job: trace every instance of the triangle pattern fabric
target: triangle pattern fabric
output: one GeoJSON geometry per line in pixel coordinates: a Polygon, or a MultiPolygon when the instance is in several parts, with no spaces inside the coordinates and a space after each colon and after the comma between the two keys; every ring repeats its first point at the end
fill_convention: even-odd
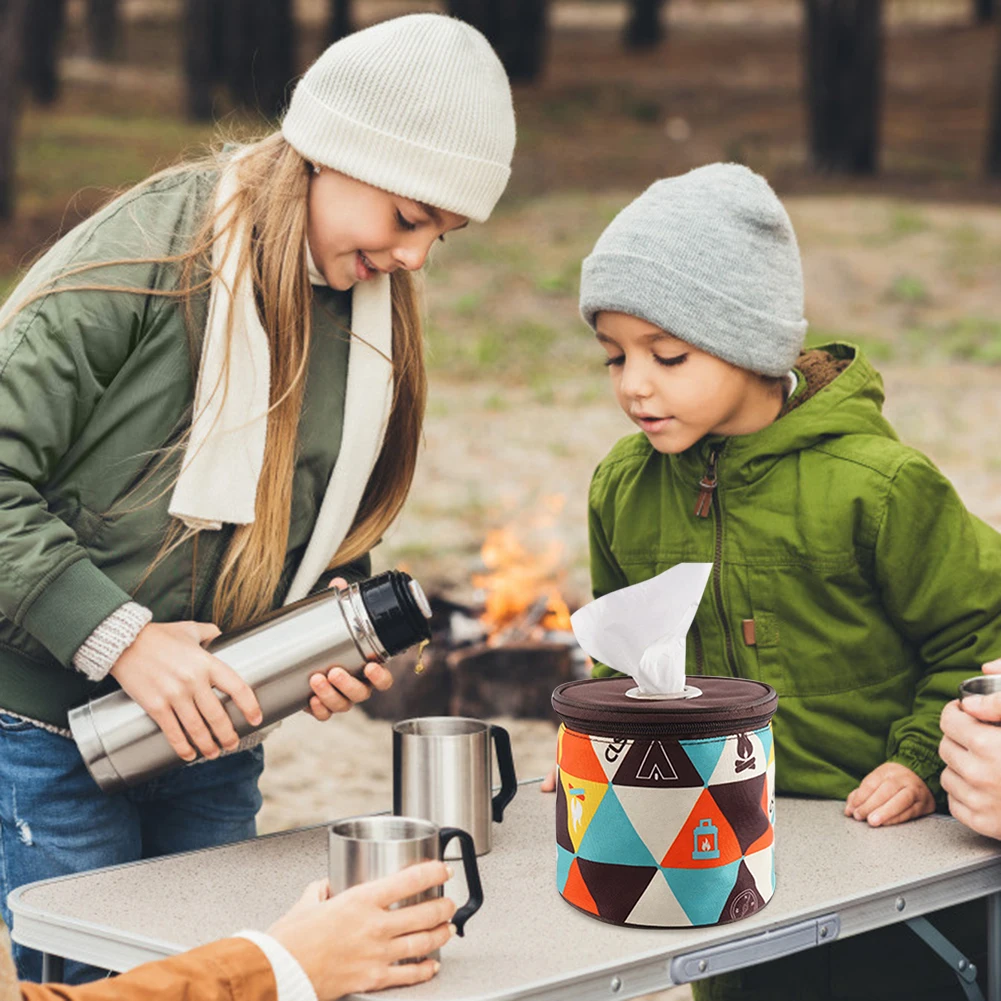
{"type": "Polygon", "coordinates": [[[675,897],[684,909],[688,918],[693,925],[716,924],[731,893],[741,862],[739,860],[712,870],[665,868],[663,872],[675,897]]]}
{"type": "Polygon", "coordinates": [[[623,923],[652,880],[659,873],[658,866],[641,866],[613,865],[597,863],[578,857],[577,866],[597,907],[599,916],[615,923],[623,923]]]}
{"type": "Polygon", "coordinates": [[[769,819],[770,824],[774,826],[776,819],[776,773],[774,756],[768,767],[767,774],[767,783],[768,801],[766,813],[769,819]]]}
{"type": "Polygon", "coordinates": [[[739,734],[727,738],[725,746],[708,784],[712,786],[719,784],[739,781],[753,776],[764,775],[768,764],[766,753],[757,732],[739,734]]]}
{"type": "Polygon", "coordinates": [[[771,725],[754,732],[761,742],[763,747],[766,762],[769,763],[774,760],[773,733],[771,725]]]}
{"type": "Polygon", "coordinates": [[[557,845],[557,886],[558,892],[563,893],[574,857],[572,853],[557,845]]]}
{"type": "Polygon", "coordinates": [[[672,740],[655,740],[644,739],[633,741],[614,776],[615,786],[625,785],[656,789],[699,786],[704,786],[703,779],[679,743],[672,740]]]}
{"type": "Polygon", "coordinates": [[[557,845],[571,854],[575,851],[575,847],[571,839],[569,829],[567,799],[561,773],[556,788],[556,837],[557,845]]]}
{"type": "Polygon", "coordinates": [[[592,736],[591,741],[594,752],[604,771],[608,781],[612,782],[625,757],[630,741],[625,738],[614,740],[608,737],[592,736]]]}
{"type": "Polygon", "coordinates": [[[704,783],[708,783],[714,772],[727,743],[727,737],[701,740],[681,741],[680,745],[696,768],[702,778],[704,783]]]}
{"type": "Polygon", "coordinates": [[[578,850],[586,831],[606,792],[610,787],[604,782],[594,782],[565,774],[561,767],[559,775],[559,780],[564,792],[566,800],[567,820],[566,825],[574,853],[578,850]]]}
{"type": "Polygon", "coordinates": [[[598,909],[590,892],[581,875],[577,860],[574,859],[570,867],[562,892],[564,898],[579,908],[592,914],[598,915],[598,909]]]}
{"type": "Polygon", "coordinates": [[[761,851],[745,856],[744,861],[755,882],[758,891],[766,901],[770,899],[775,890],[774,848],[771,844],[769,847],[761,851]]]}
{"type": "Polygon", "coordinates": [[[724,867],[740,859],[742,852],[735,832],[715,801],[713,796],[714,790],[707,789],[702,791],[696,804],[689,814],[687,820],[661,861],[663,867],[690,869],[696,871],[724,867]]]}
{"type": "Polygon", "coordinates": [[[636,832],[617,797],[613,788],[608,787],[580,843],[578,855],[581,860],[625,866],[657,866],[657,861],[645,843],[636,832]]]}
{"type": "Polygon", "coordinates": [[[767,902],[760,893],[746,863],[742,860],[739,866],[735,882],[733,887],[720,914],[719,923],[727,923],[747,917],[759,910],[767,902]]]}
{"type": "Polygon", "coordinates": [[[576,778],[593,782],[607,783],[607,776],[594,751],[590,738],[567,729],[564,733],[558,761],[561,770],[576,778]]]}
{"type": "Polygon", "coordinates": [[[677,927],[690,926],[692,922],[672,891],[663,871],[659,870],[658,875],[651,880],[645,892],[629,914],[628,924],[664,927],[677,927]]]}
{"type": "Polygon", "coordinates": [[[633,828],[647,847],[655,860],[661,860],[678,835],[679,818],[687,818],[703,793],[702,786],[664,789],[614,785],[608,788],[613,791],[624,810],[633,828]]]}
{"type": "Polygon", "coordinates": [[[713,785],[711,791],[715,801],[737,836],[741,854],[746,853],[749,847],[766,833],[769,827],[768,817],[762,810],[760,805],[765,785],[765,773],[755,777],[737,782],[713,785]]]}

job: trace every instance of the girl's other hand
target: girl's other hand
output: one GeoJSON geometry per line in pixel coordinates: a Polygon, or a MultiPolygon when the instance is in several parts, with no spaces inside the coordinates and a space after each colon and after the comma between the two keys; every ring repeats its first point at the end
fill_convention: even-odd
{"type": "Polygon", "coordinates": [[[219,757],[220,749],[231,750],[236,748],[239,738],[227,713],[213,687],[229,695],[252,726],[260,724],[262,716],[257,699],[249,685],[229,666],[206,651],[202,646],[220,634],[220,630],[213,624],[187,621],[175,623],[148,623],[119,658],[110,672],[128,695],[134,699],[158,725],[179,757],[190,762],[197,757],[195,748],[208,759],[219,757]]]}
{"type": "Polygon", "coordinates": [[[426,956],[446,944],[454,934],[450,922],[456,906],[447,896],[392,910],[387,909],[393,904],[444,883],[451,873],[443,862],[433,861],[411,866],[394,875],[354,887],[332,897],[326,880],[310,884],[297,904],[268,931],[296,958],[314,986],[318,1001],[333,1001],[347,994],[414,984],[432,979],[440,964],[432,959],[396,965],[401,960],[426,956]]]}
{"type": "Polygon", "coordinates": [[[545,793],[552,793],[556,791],[557,775],[558,768],[555,765],[553,768],[544,779],[540,787],[540,792],[545,793]]]}
{"type": "Polygon", "coordinates": [[[983,665],[982,669],[984,674],[1001,674],[1001,658],[983,665]]]}
{"type": "Polygon", "coordinates": [[[934,798],[926,783],[907,767],[895,762],[886,762],[868,774],[858,788],[849,795],[846,802],[845,815],[861,821],[866,821],[873,827],[894,825],[932,813],[935,808],[934,798]]]}
{"type": "MultiPolygon", "coordinates": [[[[380,691],[387,691],[393,684],[392,674],[380,663],[371,663],[365,666],[364,673],[371,685],[352,676],[342,667],[334,665],[325,673],[311,675],[310,684],[313,694],[309,699],[308,710],[319,721],[329,720],[332,715],[348,711],[354,705],[369,699],[373,687],[380,691]]],[[[348,586],[345,578],[334,578],[328,587],[341,589],[348,586]]]]}

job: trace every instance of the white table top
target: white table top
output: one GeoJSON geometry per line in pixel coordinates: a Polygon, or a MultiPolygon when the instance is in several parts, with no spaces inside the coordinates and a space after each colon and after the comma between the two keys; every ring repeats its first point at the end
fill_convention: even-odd
{"type": "MultiPolygon", "coordinates": [[[[493,852],[479,859],[486,903],[468,924],[466,936],[445,947],[440,975],[428,985],[377,994],[380,1001],[404,997],[412,1001],[497,1001],[518,998],[629,998],[696,977],[697,959],[708,956],[706,973],[721,970],[720,961],[745,965],[764,958],[766,947],[795,935],[800,946],[817,944],[818,919],[827,919],[828,939],[848,936],[1001,890],[1001,844],[976,835],[946,816],[933,816],[895,827],[875,829],[845,818],[838,802],[780,798],[777,807],[776,850],[777,888],[771,903],[744,921],[710,928],[648,929],[614,927],[577,912],[558,895],[555,883],[554,798],[524,784],[495,832],[493,852]],[[755,936],[742,955],[732,947],[755,936]],[[704,950],[726,945],[723,958],[704,950]]],[[[29,884],[11,893],[15,941],[46,952],[119,970],[196,946],[245,928],[266,929],[299,895],[304,885],[326,873],[327,836],[325,827],[310,827],[222,847],[29,884]]],[[[448,895],[465,900],[460,865],[448,895]]]]}

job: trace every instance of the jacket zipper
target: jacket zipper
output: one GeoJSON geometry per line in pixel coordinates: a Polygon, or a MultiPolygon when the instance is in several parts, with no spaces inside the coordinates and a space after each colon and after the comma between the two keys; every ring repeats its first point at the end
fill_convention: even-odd
{"type": "Polygon", "coordinates": [[[697,623],[693,621],[691,629],[692,631],[696,662],[696,672],[699,676],[703,674],[704,660],[702,640],[700,631],[697,623]]]}
{"type": "MultiPolygon", "coordinates": [[[[738,677],[733,641],[725,616],[721,580],[721,566],[723,535],[721,506],[717,489],[718,481],[718,464],[723,445],[711,447],[707,468],[700,482],[700,491],[695,510],[696,516],[706,518],[711,510],[715,513],[715,554],[712,573],[713,585],[718,617],[724,636],[728,667],[733,677],[738,677]]],[[[697,650],[697,658],[701,659],[700,641],[697,650]]]]}
{"type": "Polygon", "coordinates": [[[684,739],[695,737],[729,736],[737,732],[750,732],[767,726],[773,716],[773,712],[753,717],[672,723],[662,722],[650,724],[624,722],[620,716],[616,721],[586,720],[570,716],[561,711],[557,711],[567,728],[579,733],[601,736],[633,738],[650,737],[677,737],[684,739]]]}
{"type": "Polygon", "coordinates": [[[699,484],[700,490],[694,512],[696,517],[708,518],[717,485],[717,465],[721,449],[715,445],[710,452],[707,468],[699,484]]]}

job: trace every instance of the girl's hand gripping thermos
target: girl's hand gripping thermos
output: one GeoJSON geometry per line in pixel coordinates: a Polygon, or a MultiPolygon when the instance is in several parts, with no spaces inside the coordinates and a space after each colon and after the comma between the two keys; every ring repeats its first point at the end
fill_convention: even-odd
{"type": "MultiPolygon", "coordinates": [[[[430,638],[430,606],[419,584],[403,572],[390,571],[342,590],[330,589],[276,611],[257,622],[220,637],[209,644],[208,651],[231,668],[251,688],[260,708],[260,721],[251,725],[236,701],[225,693],[218,693],[219,702],[241,738],[308,706],[312,693],[310,677],[337,664],[359,679],[369,661],[380,662],[430,638]]],[[[69,712],[70,729],[91,775],[102,789],[109,793],[139,783],[183,764],[161,727],[126,692],[119,690],[93,700],[69,712]]]]}

